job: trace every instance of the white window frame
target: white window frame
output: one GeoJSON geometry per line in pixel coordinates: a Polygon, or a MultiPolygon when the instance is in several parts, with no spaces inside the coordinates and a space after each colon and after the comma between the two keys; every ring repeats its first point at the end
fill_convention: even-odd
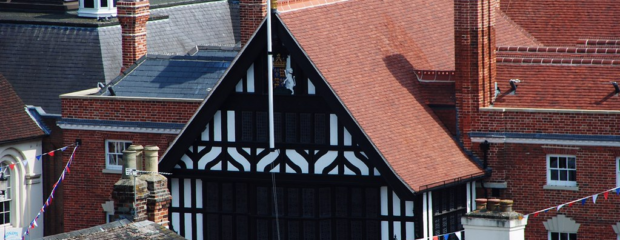
{"type": "Polygon", "coordinates": [[[81,17],[99,18],[102,17],[117,17],[117,8],[116,6],[117,0],[93,0],[93,7],[85,7],[85,0],[79,0],[78,16],[81,17]],[[102,2],[107,3],[107,6],[102,6],[102,2]]]}
{"type": "Polygon", "coordinates": [[[620,187],[620,157],[616,157],[616,169],[615,167],[616,175],[616,187],[620,187]]]}
{"type": "Polygon", "coordinates": [[[107,139],[109,140],[105,140],[105,159],[106,169],[115,170],[122,170],[122,164],[111,164],[110,161],[110,157],[112,154],[118,156],[119,154],[122,159],[122,151],[118,152],[115,152],[111,153],[109,147],[109,143],[123,144],[127,144],[123,150],[127,148],[128,146],[132,144],[132,141],[126,140],[119,140],[107,139]]]}
{"type": "Polygon", "coordinates": [[[566,237],[568,238],[561,238],[561,236],[558,236],[558,239],[561,240],[571,240],[570,235],[570,234],[574,234],[575,235],[575,239],[577,239],[577,233],[573,233],[559,232],[548,232],[548,240],[552,240],[553,239],[552,236],[558,234],[556,235],[565,234],[569,235],[566,237]]]}
{"type": "Polygon", "coordinates": [[[2,173],[3,177],[7,177],[6,184],[6,188],[4,196],[0,199],[0,204],[4,205],[4,203],[8,203],[8,208],[7,210],[6,206],[2,206],[2,210],[0,212],[0,226],[11,226],[12,218],[12,210],[13,206],[12,189],[13,188],[11,178],[10,171],[4,170],[6,171],[2,173]],[[8,222],[5,220],[7,220],[5,214],[8,214],[8,222]]]}
{"type": "Polygon", "coordinates": [[[547,181],[547,185],[554,186],[576,187],[577,185],[576,173],[577,171],[577,166],[576,156],[572,155],[550,154],[546,156],[546,163],[547,181]],[[574,170],[575,172],[575,180],[573,181],[567,178],[569,180],[552,180],[551,177],[551,173],[552,169],[550,163],[551,163],[551,158],[553,157],[562,158],[566,158],[568,161],[568,158],[573,158],[575,162],[575,167],[574,169],[568,168],[568,162],[566,168],[562,168],[558,167],[553,169],[559,169],[574,170]]]}

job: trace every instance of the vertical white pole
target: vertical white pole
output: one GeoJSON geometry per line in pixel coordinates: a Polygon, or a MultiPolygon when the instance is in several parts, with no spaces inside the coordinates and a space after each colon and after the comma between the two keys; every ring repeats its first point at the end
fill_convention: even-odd
{"type": "Polygon", "coordinates": [[[267,0],[267,44],[268,64],[267,62],[268,70],[268,105],[269,117],[269,148],[274,150],[275,146],[274,121],[273,96],[273,66],[272,43],[271,15],[271,0],[267,0]]]}

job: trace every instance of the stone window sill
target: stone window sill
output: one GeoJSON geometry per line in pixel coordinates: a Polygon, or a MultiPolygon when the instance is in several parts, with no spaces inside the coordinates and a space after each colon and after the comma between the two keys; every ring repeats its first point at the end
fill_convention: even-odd
{"type": "Polygon", "coordinates": [[[122,170],[118,169],[119,170],[115,169],[104,169],[103,168],[102,173],[113,174],[121,174],[122,172],[122,170]]]}
{"type": "Polygon", "coordinates": [[[548,190],[560,190],[575,191],[579,191],[579,187],[577,186],[561,186],[549,185],[545,185],[544,184],[543,189],[548,190]]]}

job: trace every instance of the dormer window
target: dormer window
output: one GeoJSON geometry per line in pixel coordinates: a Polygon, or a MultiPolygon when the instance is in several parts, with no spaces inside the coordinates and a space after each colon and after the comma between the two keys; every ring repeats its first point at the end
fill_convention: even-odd
{"type": "Polygon", "coordinates": [[[112,17],[116,17],[117,11],[116,4],[117,0],[79,0],[79,5],[78,16],[82,17],[99,18],[112,17]]]}

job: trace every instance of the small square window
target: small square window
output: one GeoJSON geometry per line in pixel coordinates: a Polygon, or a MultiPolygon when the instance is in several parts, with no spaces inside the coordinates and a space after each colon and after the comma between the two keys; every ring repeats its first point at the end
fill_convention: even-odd
{"type": "Polygon", "coordinates": [[[131,141],[119,140],[106,140],[106,169],[121,170],[123,163],[122,159],[123,155],[123,151],[129,147],[132,143],[131,141]]]}
{"type": "Polygon", "coordinates": [[[576,179],[576,160],[575,156],[553,155],[555,156],[547,156],[547,185],[564,186],[577,186],[576,179]]]}

